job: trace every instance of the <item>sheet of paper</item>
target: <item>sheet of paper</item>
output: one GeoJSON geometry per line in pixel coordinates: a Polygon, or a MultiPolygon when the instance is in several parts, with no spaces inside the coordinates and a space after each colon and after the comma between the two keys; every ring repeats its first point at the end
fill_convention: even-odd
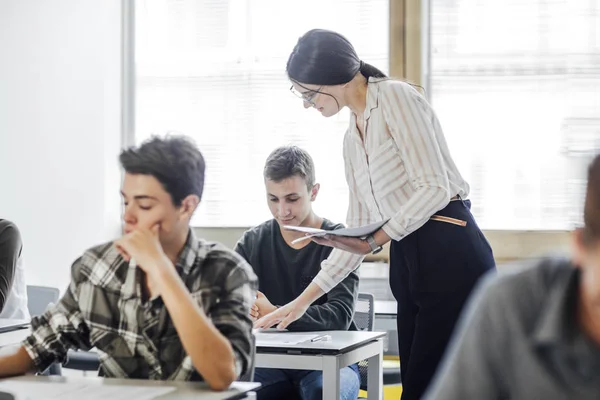
{"type": "Polygon", "coordinates": [[[321,229],[313,228],[309,227],[297,226],[284,225],[284,229],[288,230],[292,230],[309,234],[326,234],[328,231],[321,229]]]}
{"type": "Polygon", "coordinates": [[[150,400],[162,396],[175,390],[175,388],[169,387],[154,387],[130,386],[90,384],[83,382],[68,383],[36,382],[10,380],[0,381],[0,391],[6,391],[12,393],[19,400],[77,400],[81,399],[92,400],[130,400],[134,399],[139,400],[150,400]]]}
{"type": "Polygon", "coordinates": [[[276,333],[260,333],[256,335],[256,346],[269,346],[288,345],[292,345],[297,344],[308,341],[318,336],[317,334],[295,335],[276,333]]]}

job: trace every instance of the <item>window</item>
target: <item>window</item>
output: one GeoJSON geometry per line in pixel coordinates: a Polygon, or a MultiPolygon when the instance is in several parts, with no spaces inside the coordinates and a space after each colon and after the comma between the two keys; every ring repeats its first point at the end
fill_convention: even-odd
{"type": "Polygon", "coordinates": [[[600,149],[600,2],[593,0],[430,0],[430,64],[428,92],[442,124],[456,163],[470,184],[473,211],[482,227],[488,229],[540,230],[569,229],[580,221],[587,164],[600,149]]]}
{"type": "Polygon", "coordinates": [[[298,1],[262,0],[137,0],[136,5],[136,116],[136,142],[143,141],[152,134],[176,131],[194,137],[207,161],[206,185],[203,200],[193,222],[194,226],[252,226],[270,217],[265,198],[262,170],[267,156],[276,146],[295,143],[310,152],[316,164],[317,181],[321,184],[321,192],[315,204],[316,213],[335,221],[344,222],[348,199],[342,155],[342,139],[348,124],[349,113],[345,111],[327,120],[313,110],[304,110],[301,102],[288,91],[290,84],[285,75],[285,66],[288,56],[301,35],[312,28],[328,28],[342,33],[352,42],[362,59],[388,72],[388,33],[389,5],[387,0],[308,0],[298,1]]]}

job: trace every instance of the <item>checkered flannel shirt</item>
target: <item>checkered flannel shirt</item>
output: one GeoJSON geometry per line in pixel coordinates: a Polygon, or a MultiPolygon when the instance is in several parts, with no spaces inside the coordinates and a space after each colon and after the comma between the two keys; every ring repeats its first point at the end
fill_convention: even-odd
{"type": "MultiPolygon", "coordinates": [[[[39,371],[44,370],[55,361],[65,362],[68,349],[88,350],[94,348],[98,351],[103,375],[108,377],[165,380],[202,380],[185,351],[162,299],[159,296],[142,303],[140,280],[143,272],[133,264],[125,261],[110,242],[90,249],[72,265],[72,280],[63,298],[44,314],[31,320],[31,335],[22,343],[39,371]]],[[[249,265],[237,254],[219,244],[197,240],[191,229],[187,241],[176,266],[177,271],[188,290],[215,326],[231,343],[235,356],[238,376],[244,374],[251,364],[252,323],[248,314],[257,289],[257,279],[249,265]]]]}

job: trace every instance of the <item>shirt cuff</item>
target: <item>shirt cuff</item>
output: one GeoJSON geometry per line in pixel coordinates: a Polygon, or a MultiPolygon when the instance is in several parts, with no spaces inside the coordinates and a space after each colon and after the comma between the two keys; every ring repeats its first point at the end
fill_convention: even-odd
{"type": "Polygon", "coordinates": [[[410,233],[399,223],[393,218],[392,218],[381,228],[392,240],[399,241],[410,233]]]}
{"type": "Polygon", "coordinates": [[[35,344],[35,339],[32,334],[24,340],[21,344],[33,362],[37,371],[44,371],[48,366],[52,364],[52,361],[48,362],[48,361],[44,359],[35,344]]]}

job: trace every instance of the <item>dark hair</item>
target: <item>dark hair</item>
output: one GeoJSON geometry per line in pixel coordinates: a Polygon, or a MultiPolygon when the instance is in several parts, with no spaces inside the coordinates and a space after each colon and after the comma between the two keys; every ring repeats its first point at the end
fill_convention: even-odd
{"type": "Polygon", "coordinates": [[[316,85],[335,85],[344,84],[352,80],[359,71],[367,79],[371,77],[380,78],[387,78],[385,74],[375,67],[360,60],[352,44],[342,35],[332,31],[321,29],[313,29],[304,34],[298,41],[288,59],[286,70],[289,78],[295,82],[316,85]]]}
{"type": "Polygon", "coordinates": [[[288,178],[295,176],[299,176],[305,180],[309,191],[315,184],[315,170],[313,161],[308,152],[296,146],[284,146],[278,148],[271,152],[266,161],[263,174],[265,180],[271,180],[275,182],[280,182],[288,178]]]}
{"type": "Polygon", "coordinates": [[[122,166],[128,174],[137,174],[150,175],[156,178],[170,195],[175,206],[180,206],[183,199],[189,195],[196,194],[201,200],[204,186],[205,164],[203,156],[193,141],[186,137],[177,135],[170,135],[164,138],[153,137],[143,143],[138,147],[131,147],[122,151],[119,158],[122,166]]]}
{"type": "Polygon", "coordinates": [[[588,175],[586,195],[584,209],[584,231],[586,239],[591,242],[596,240],[600,240],[600,153],[593,160],[588,170],[588,175]]]}

